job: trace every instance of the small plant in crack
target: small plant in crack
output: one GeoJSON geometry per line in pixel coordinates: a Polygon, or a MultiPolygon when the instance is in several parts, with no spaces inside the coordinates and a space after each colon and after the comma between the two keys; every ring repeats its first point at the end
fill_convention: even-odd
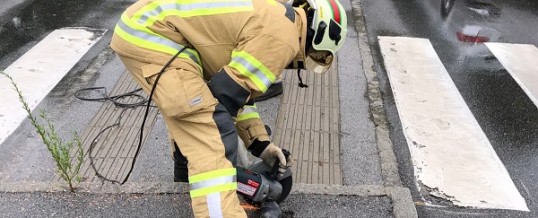
{"type": "Polygon", "coordinates": [[[44,110],[40,111],[40,117],[42,121],[39,121],[36,116],[32,115],[31,110],[21,91],[11,76],[0,70],[0,74],[8,78],[18,94],[19,100],[22,104],[23,109],[26,111],[31,123],[47,148],[54,160],[57,168],[57,172],[64,181],[68,183],[70,192],[75,192],[74,183],[76,182],[80,182],[79,172],[82,164],[84,155],[83,152],[82,144],[76,132],[74,133],[72,138],[65,142],[60,138],[54,126],[44,110]],[[73,151],[74,157],[71,156],[73,151]]]}

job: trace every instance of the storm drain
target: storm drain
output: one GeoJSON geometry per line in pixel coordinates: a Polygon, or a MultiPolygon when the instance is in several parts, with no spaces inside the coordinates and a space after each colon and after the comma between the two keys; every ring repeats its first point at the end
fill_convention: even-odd
{"type": "Polygon", "coordinates": [[[303,71],[301,75],[303,80],[310,88],[300,88],[296,70],[286,72],[284,79],[284,91],[279,109],[275,134],[273,139],[276,144],[290,151],[294,162],[292,168],[294,175],[294,182],[298,183],[321,184],[342,184],[340,157],[339,130],[339,108],[338,79],[336,69],[337,64],[335,62],[326,74],[316,74],[303,71]]]}
{"type": "MultiPolygon", "coordinates": [[[[103,104],[89,125],[80,136],[85,154],[84,161],[80,173],[82,177],[82,181],[89,182],[100,181],[90,164],[89,155],[93,158],[94,165],[99,173],[109,179],[118,181],[122,181],[126,176],[131,167],[138,144],[141,124],[145,111],[145,106],[141,106],[132,108],[124,108],[116,107],[111,101],[101,103],[103,104]],[[89,153],[90,146],[93,146],[92,153],[89,153]],[[106,128],[115,124],[116,126],[106,129],[106,128]]],[[[110,96],[126,93],[139,88],[137,84],[131,77],[126,70],[120,78],[111,92],[110,96]]],[[[144,141],[154,125],[158,111],[156,107],[151,107],[149,113],[144,130],[144,141]]],[[[121,100],[122,103],[134,103],[140,101],[140,98],[128,97],[121,100]]],[[[146,94],[141,91],[137,92],[146,98],[146,94]]],[[[53,180],[61,180],[57,176],[53,180]]]]}

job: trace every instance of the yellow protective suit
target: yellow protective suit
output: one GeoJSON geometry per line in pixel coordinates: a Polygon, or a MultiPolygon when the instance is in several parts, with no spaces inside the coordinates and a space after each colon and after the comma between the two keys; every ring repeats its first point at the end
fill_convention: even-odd
{"type": "Polygon", "coordinates": [[[236,192],[235,152],[238,132],[247,146],[256,139],[260,141],[268,141],[269,137],[254,105],[246,103],[267,90],[288,64],[294,59],[302,59],[304,52],[304,43],[306,32],[306,16],[304,10],[290,7],[270,0],[140,0],[128,8],[122,15],[115,29],[112,39],[111,46],[118,54],[128,70],[144,90],[149,93],[161,68],[181,49],[186,48],[163,72],[152,97],[162,114],[168,129],[169,134],[187,160],[193,212],[196,217],[246,217],[245,213],[240,206],[236,192]]]}

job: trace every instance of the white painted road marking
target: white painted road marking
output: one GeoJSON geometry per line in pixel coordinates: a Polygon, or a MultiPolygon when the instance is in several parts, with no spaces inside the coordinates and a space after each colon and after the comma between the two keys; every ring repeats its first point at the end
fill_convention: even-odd
{"type": "Polygon", "coordinates": [[[486,43],[486,45],[520,86],[533,102],[538,107],[538,49],[534,45],[524,44],[491,43],[486,43]]]}
{"type": "Polygon", "coordinates": [[[429,41],[425,39],[400,37],[379,37],[379,42],[402,125],[403,132],[405,136],[409,147],[417,181],[424,188],[432,195],[447,199],[456,205],[480,208],[495,208],[528,211],[528,207],[512,181],[505,167],[496,154],[489,141],[464,101],[429,41]]]}
{"type": "MultiPolygon", "coordinates": [[[[29,106],[33,110],[52,89],[75,65],[79,60],[101,37],[105,31],[101,30],[90,31],[80,28],[67,28],[53,31],[29,51],[3,71],[10,75],[18,85],[27,101],[29,106]]],[[[19,101],[18,96],[9,80],[3,76],[0,76],[0,98],[3,102],[0,105],[0,145],[4,142],[22,122],[26,117],[26,112],[23,110],[22,105],[19,101]]]]}

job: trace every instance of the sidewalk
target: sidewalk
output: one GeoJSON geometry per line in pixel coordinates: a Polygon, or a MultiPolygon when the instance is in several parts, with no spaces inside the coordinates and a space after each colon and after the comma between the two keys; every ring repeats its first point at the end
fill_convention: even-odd
{"type": "MultiPolygon", "coordinates": [[[[340,52],[331,72],[321,75],[302,73],[303,79],[311,88],[305,89],[297,87],[296,71],[286,72],[284,80],[285,93],[277,98],[258,103],[261,116],[273,130],[273,142],[291,151],[295,163],[292,168],[295,184],[291,195],[281,206],[288,217],[417,217],[408,187],[402,187],[398,174],[397,165],[388,136],[388,129],[380,96],[365,33],[350,28],[346,45],[340,52]]],[[[19,128],[1,147],[0,172],[0,208],[4,217],[64,217],[68,216],[97,217],[111,216],[116,217],[192,217],[186,187],[172,182],[173,164],[169,152],[167,135],[163,121],[156,109],[152,109],[144,130],[146,137],[133,171],[127,183],[122,186],[100,181],[91,167],[86,155],[81,173],[82,179],[76,194],[66,192],[66,186],[55,174],[52,159],[28,122],[24,122],[19,128]]],[[[95,140],[95,147],[92,156],[100,173],[116,180],[124,179],[134,158],[144,108],[129,109],[124,112],[109,102],[90,102],[77,100],[71,94],[83,87],[106,87],[110,95],[128,92],[137,88],[114,53],[108,48],[102,51],[86,71],[79,74],[80,78],[65,78],[37,108],[47,110],[63,137],[69,137],[73,130],[80,134],[87,155],[89,148],[95,140]],[[121,125],[96,138],[100,131],[116,122],[121,115],[121,125]]],[[[358,2],[353,1],[353,9],[357,30],[365,30],[358,2]]],[[[351,11],[352,6],[344,1],[344,6],[351,11]]]]}

